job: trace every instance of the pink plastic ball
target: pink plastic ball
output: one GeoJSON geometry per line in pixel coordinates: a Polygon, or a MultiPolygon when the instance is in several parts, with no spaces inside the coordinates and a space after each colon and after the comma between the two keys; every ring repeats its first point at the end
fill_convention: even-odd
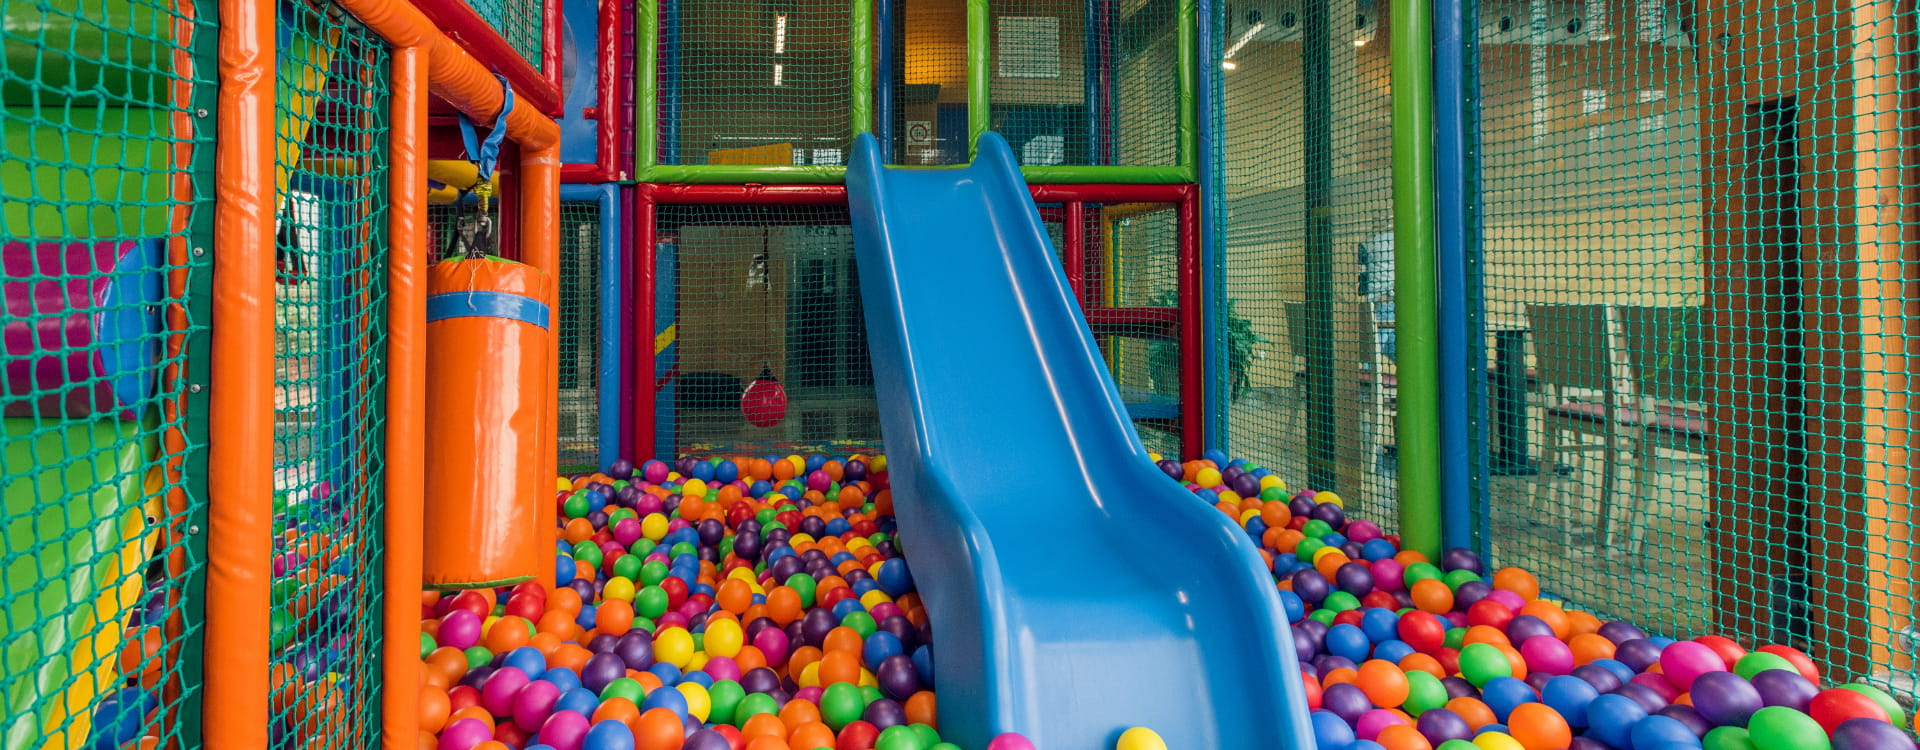
{"type": "Polygon", "coordinates": [[[442,731],[437,746],[438,750],[469,750],[481,743],[493,739],[493,733],[484,721],[473,718],[465,718],[453,723],[442,731]]]}
{"type": "Polygon", "coordinates": [[[700,670],[717,681],[724,680],[739,680],[742,674],[737,662],[733,659],[728,657],[711,657],[700,670]]]}
{"type": "Polygon", "coordinates": [[[762,630],[752,639],[753,645],[761,651],[769,664],[780,665],[785,663],[789,654],[790,643],[787,634],[777,628],[768,627],[762,630]]]}
{"type": "Polygon", "coordinates": [[[543,725],[550,715],[561,693],[559,687],[553,683],[542,680],[531,682],[520,690],[513,700],[512,710],[513,722],[522,727],[538,727],[543,725]]]}
{"type": "Polygon", "coordinates": [[[1662,651],[1659,661],[1666,681],[1679,691],[1684,692],[1689,690],[1694,680],[1707,672],[1726,671],[1724,662],[1711,647],[1691,641],[1679,641],[1669,645],[1662,651]]]}
{"type": "Polygon", "coordinates": [[[481,635],[482,619],[469,610],[457,609],[448,612],[441,622],[440,627],[435,637],[440,645],[464,650],[477,644],[481,635]]]}
{"type": "Polygon", "coordinates": [[[1371,562],[1370,571],[1374,578],[1375,585],[1379,590],[1391,592],[1405,589],[1404,573],[1405,569],[1400,563],[1391,559],[1384,559],[1371,562]]]}
{"type": "Polygon", "coordinates": [[[1345,533],[1349,540],[1363,544],[1374,539],[1380,539],[1384,537],[1383,531],[1377,525],[1370,521],[1356,520],[1348,523],[1345,529],[1345,533]]]}
{"type": "Polygon", "coordinates": [[[1406,723],[1389,710],[1375,708],[1364,713],[1355,721],[1354,728],[1357,739],[1366,740],[1374,740],[1387,727],[1406,723]]]}
{"type": "Polygon", "coordinates": [[[669,533],[690,527],[691,525],[683,519],[675,518],[669,521],[668,530],[669,533]]]}
{"type": "Polygon", "coordinates": [[[869,610],[869,614],[877,621],[884,621],[887,617],[895,615],[905,615],[894,602],[879,602],[869,610]]]}
{"type": "Polygon", "coordinates": [[[1496,601],[1504,605],[1509,609],[1516,612],[1526,605],[1526,600],[1518,594],[1504,589],[1495,589],[1487,595],[1486,599],[1496,601]]]}
{"type": "Polygon", "coordinates": [[[521,669],[514,667],[503,667],[488,676],[481,690],[481,705],[495,717],[505,717],[512,713],[517,694],[529,684],[529,677],[521,669]]]}
{"type": "Polygon", "coordinates": [[[819,492],[826,492],[831,486],[832,480],[824,470],[816,470],[808,475],[807,480],[807,486],[809,490],[819,492]]]}
{"type": "Polygon", "coordinates": [[[809,686],[801,689],[795,692],[794,699],[803,700],[818,705],[821,698],[824,693],[824,689],[818,686],[809,686]]]}
{"type": "Polygon", "coordinates": [[[1020,734],[1014,733],[1006,733],[993,738],[987,746],[987,750],[1037,750],[1032,742],[1020,734]]]}
{"type": "Polygon", "coordinates": [[[1671,702],[1680,695],[1680,691],[1673,686],[1663,675],[1652,673],[1641,673],[1631,679],[1630,683],[1644,686],[1658,694],[1662,699],[1671,702]]]}
{"type": "Polygon", "coordinates": [[[1450,611],[1444,615],[1453,627],[1467,627],[1469,623],[1465,613],[1457,611],[1450,611]]]}
{"type": "Polygon", "coordinates": [[[624,517],[615,523],[612,532],[615,541],[628,548],[643,536],[642,527],[639,521],[632,518],[624,517]]]}
{"type": "Polygon", "coordinates": [[[552,746],[557,750],[580,750],[585,736],[590,726],[589,719],[577,712],[568,710],[557,712],[550,716],[535,737],[538,742],[552,746]]]}
{"type": "Polygon", "coordinates": [[[643,478],[650,483],[657,484],[667,479],[669,475],[669,469],[664,462],[654,461],[648,461],[643,468],[643,478]]]}
{"type": "Polygon", "coordinates": [[[1530,670],[1553,675],[1562,675],[1570,673],[1575,666],[1574,656],[1569,646],[1564,642],[1550,636],[1541,635],[1530,638],[1520,645],[1520,653],[1530,670]]]}

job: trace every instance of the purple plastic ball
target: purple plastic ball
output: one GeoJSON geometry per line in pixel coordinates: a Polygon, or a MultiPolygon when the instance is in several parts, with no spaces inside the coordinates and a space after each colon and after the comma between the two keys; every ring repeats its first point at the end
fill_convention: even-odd
{"type": "Polygon", "coordinates": [[[644,630],[635,629],[621,636],[616,642],[613,652],[624,664],[628,669],[646,670],[652,667],[655,661],[652,640],[644,630]]]}
{"type": "Polygon", "coordinates": [[[840,623],[830,611],[824,608],[816,608],[809,611],[802,619],[802,634],[804,642],[808,645],[818,647],[822,645],[826,636],[840,623]]]}
{"type": "Polygon", "coordinates": [[[1602,625],[1598,630],[1598,634],[1612,641],[1617,645],[1623,644],[1628,641],[1647,638],[1646,634],[1635,625],[1622,621],[1611,621],[1602,625]]]}
{"type": "Polygon", "coordinates": [[[603,633],[595,635],[590,641],[587,647],[589,651],[595,654],[608,653],[613,650],[618,640],[615,636],[603,633]]]}
{"type": "Polygon", "coordinates": [[[1751,715],[1765,706],[1759,691],[1752,683],[1731,672],[1720,671],[1701,674],[1690,687],[1693,705],[1700,717],[1714,725],[1745,727],[1751,715]]]}
{"type": "Polygon", "coordinates": [[[883,730],[906,723],[904,709],[900,703],[890,699],[884,698],[869,703],[862,715],[862,719],[873,725],[877,729],[883,730]]]}
{"type": "Polygon", "coordinates": [[[1337,715],[1349,725],[1355,724],[1362,714],[1374,708],[1372,702],[1361,689],[1351,683],[1339,683],[1326,688],[1322,696],[1321,708],[1337,715]]]}
{"type": "Polygon", "coordinates": [[[1335,572],[1335,584],[1340,590],[1358,597],[1365,595],[1373,590],[1375,582],[1370,570],[1366,565],[1356,562],[1348,562],[1340,566],[1335,572]]]}
{"type": "Polygon", "coordinates": [[[1455,608],[1461,611],[1465,611],[1475,603],[1483,599],[1493,591],[1491,585],[1483,581],[1468,581],[1461,584],[1455,592],[1455,608]]]}
{"type": "Polygon", "coordinates": [[[631,460],[625,458],[615,459],[610,468],[609,475],[618,480],[631,480],[635,468],[631,460]]]}
{"type": "Polygon", "coordinates": [[[1668,701],[1652,689],[1644,685],[1629,683],[1615,690],[1613,694],[1628,698],[1637,704],[1648,713],[1654,713],[1667,706],[1668,701]]]}
{"type": "Polygon", "coordinates": [[[1446,689],[1449,699],[1464,697],[1478,698],[1481,692],[1463,677],[1451,676],[1442,679],[1441,683],[1446,689]]]}
{"type": "Polygon", "coordinates": [[[1833,750],[1914,750],[1914,741],[1903,731],[1886,722],[1868,718],[1854,718],[1841,723],[1833,730],[1831,738],[1833,750]]]}
{"type": "Polygon", "coordinates": [[[1308,664],[1314,657],[1320,646],[1320,639],[1301,625],[1291,625],[1292,638],[1296,651],[1297,661],[1303,665],[1308,664]]]}
{"type": "Polygon", "coordinates": [[[687,736],[680,750],[730,750],[731,745],[726,736],[717,731],[710,729],[702,729],[687,736]]]}
{"type": "Polygon", "coordinates": [[[1570,674],[1589,683],[1599,693],[1609,693],[1626,683],[1616,675],[1603,666],[1595,664],[1587,664],[1575,668],[1570,674]]]}
{"type": "Polygon", "coordinates": [[[599,653],[590,658],[580,671],[581,686],[597,694],[608,684],[625,676],[627,666],[620,657],[611,653],[599,653]]]}
{"type": "Polygon", "coordinates": [[[1523,679],[1524,682],[1534,689],[1536,693],[1543,691],[1547,683],[1557,675],[1542,671],[1530,671],[1523,679]]]}
{"type": "Polygon", "coordinates": [[[1514,644],[1524,644],[1528,639],[1538,636],[1554,637],[1553,627],[1540,618],[1532,615],[1520,615],[1513,618],[1506,626],[1506,634],[1510,642],[1514,644]]]}
{"type": "Polygon", "coordinates": [[[743,689],[749,693],[766,693],[776,689],[780,686],[779,677],[771,670],[763,667],[759,667],[746,672],[739,681],[743,689]]]}
{"type": "Polygon", "coordinates": [[[1649,640],[1643,638],[1631,640],[1618,644],[1614,658],[1620,661],[1636,672],[1643,672],[1652,665],[1658,662],[1662,649],[1654,644],[1649,640]]]}
{"type": "Polygon", "coordinates": [[[1331,592],[1331,587],[1325,577],[1315,570],[1311,569],[1305,569],[1295,572],[1291,578],[1293,586],[1293,592],[1308,604],[1317,606],[1324,601],[1331,592]]]}
{"type": "Polygon", "coordinates": [[[1310,517],[1315,505],[1311,498],[1311,493],[1306,493],[1302,495],[1296,495],[1293,499],[1289,501],[1289,509],[1292,515],[1298,517],[1310,517]]]}
{"type": "Polygon", "coordinates": [[[1170,459],[1163,459],[1155,464],[1164,474],[1177,481],[1184,479],[1184,471],[1182,466],[1177,462],[1170,459]]]}
{"type": "Polygon", "coordinates": [[[1581,736],[1583,737],[1575,737],[1569,746],[1569,750],[1616,750],[1597,739],[1581,736]]]}
{"type": "Polygon", "coordinates": [[[1345,526],[1345,517],[1344,510],[1339,506],[1329,503],[1322,503],[1313,507],[1309,514],[1310,518],[1323,521],[1336,530],[1345,526]]]}
{"type": "Polygon", "coordinates": [[[1764,707],[1783,706],[1804,713],[1819,691],[1814,685],[1796,672],[1784,670],[1764,670],[1753,676],[1751,684],[1759,696],[1764,707]]]}
{"type": "Polygon", "coordinates": [[[1674,704],[1661,709],[1658,714],[1675,720],[1686,726],[1697,737],[1703,737],[1709,731],[1715,727],[1716,723],[1709,720],[1693,707],[1684,705],[1674,704]]]}
{"type": "Polygon", "coordinates": [[[1466,740],[1473,736],[1473,732],[1467,721],[1457,713],[1445,708],[1435,708],[1422,712],[1417,721],[1416,728],[1428,741],[1437,746],[1449,740],[1466,740]]]}
{"type": "Polygon", "coordinates": [[[893,654],[882,660],[875,672],[875,678],[883,694],[893,699],[903,701],[917,692],[919,684],[918,671],[907,654],[893,654]]]}
{"type": "Polygon", "coordinates": [[[1464,570],[1483,576],[1485,572],[1478,555],[1465,548],[1448,549],[1443,555],[1441,567],[1445,571],[1464,570]]]}

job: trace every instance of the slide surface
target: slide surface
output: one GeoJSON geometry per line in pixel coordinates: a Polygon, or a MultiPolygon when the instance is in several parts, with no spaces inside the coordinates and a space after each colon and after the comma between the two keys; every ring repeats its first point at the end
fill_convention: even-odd
{"type": "Polygon", "coordinates": [[[1313,747],[1290,631],[1270,575],[1245,532],[1159,471],[1149,460],[1063,275],[1009,148],[997,134],[983,136],[975,164],[960,169],[885,169],[872,137],[859,135],[847,180],[863,298],[901,542],[933,622],[941,733],[965,747],[983,747],[995,733],[1020,731],[1042,749],[1104,750],[1129,726],[1148,726],[1178,750],[1313,747]]]}

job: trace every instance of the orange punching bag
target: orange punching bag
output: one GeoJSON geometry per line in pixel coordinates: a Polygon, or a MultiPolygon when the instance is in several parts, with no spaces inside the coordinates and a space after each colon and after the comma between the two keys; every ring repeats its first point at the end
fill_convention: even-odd
{"type": "Polygon", "coordinates": [[[470,257],[439,262],[429,270],[427,308],[427,479],[424,583],[430,588],[443,590],[507,585],[535,578],[542,557],[552,566],[552,550],[541,550],[541,502],[551,502],[551,479],[538,474],[548,388],[552,282],[547,274],[531,266],[495,258],[470,257]]]}

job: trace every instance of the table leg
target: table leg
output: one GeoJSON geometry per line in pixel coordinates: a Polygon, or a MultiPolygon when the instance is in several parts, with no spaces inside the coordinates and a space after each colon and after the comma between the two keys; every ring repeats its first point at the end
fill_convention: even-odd
{"type": "Polygon", "coordinates": [[[1526,407],[1527,381],[1525,362],[1525,330],[1500,330],[1495,332],[1498,371],[1492,385],[1493,432],[1498,441],[1497,450],[1491,458],[1490,471],[1496,475],[1513,476],[1534,474],[1536,470],[1529,456],[1526,407]]]}

